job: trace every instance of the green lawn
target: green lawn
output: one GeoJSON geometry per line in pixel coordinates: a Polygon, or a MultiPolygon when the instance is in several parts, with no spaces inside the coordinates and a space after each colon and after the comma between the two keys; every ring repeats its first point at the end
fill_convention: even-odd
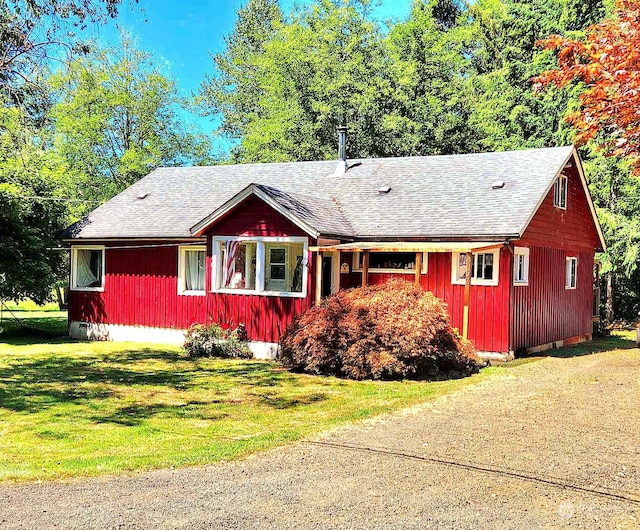
{"type": "MultiPolygon", "coordinates": [[[[119,473],[145,469],[203,464],[233,459],[307,437],[323,430],[426,401],[491,377],[511,376],[521,361],[483,370],[480,374],[466,379],[438,382],[359,382],[289,373],[274,363],[209,359],[191,360],[177,347],[104,342],[75,342],[68,339],[36,339],[12,333],[0,337],[0,481],[19,481],[119,473]]],[[[629,346],[630,341],[615,338],[557,352],[579,355],[604,349],[629,346]]]]}
{"type": "Polygon", "coordinates": [[[22,336],[9,337],[0,342],[0,480],[31,480],[114,473],[144,469],[202,464],[232,459],[294,441],[329,428],[422,402],[478,381],[488,376],[491,370],[465,380],[438,382],[358,382],[288,373],[275,363],[211,359],[191,360],[178,348],[125,343],[73,342],[68,339],[53,339],[41,344],[22,336]]]}

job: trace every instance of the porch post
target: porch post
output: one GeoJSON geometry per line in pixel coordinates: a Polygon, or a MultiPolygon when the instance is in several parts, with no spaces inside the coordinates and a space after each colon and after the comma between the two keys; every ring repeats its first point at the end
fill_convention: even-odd
{"type": "Polygon", "coordinates": [[[464,298],[463,321],[463,338],[468,339],[469,308],[471,279],[473,271],[473,254],[470,252],[466,252],[466,268],[465,281],[464,298]]]}
{"type": "Polygon", "coordinates": [[[363,252],[362,275],[362,287],[368,286],[367,285],[368,280],[369,260],[369,255],[368,251],[364,250],[363,252]]]}
{"type": "Polygon", "coordinates": [[[341,252],[337,250],[337,263],[334,263],[334,267],[337,269],[337,273],[334,269],[335,294],[336,293],[340,290],[341,276],[341,252]]]}
{"type": "Polygon", "coordinates": [[[420,280],[422,265],[422,259],[423,255],[422,252],[416,252],[415,265],[415,282],[416,286],[420,286],[420,280]]]}
{"type": "Polygon", "coordinates": [[[321,303],[322,295],[322,274],[323,258],[322,254],[319,250],[316,254],[316,283],[315,300],[315,304],[318,305],[321,303]]]}

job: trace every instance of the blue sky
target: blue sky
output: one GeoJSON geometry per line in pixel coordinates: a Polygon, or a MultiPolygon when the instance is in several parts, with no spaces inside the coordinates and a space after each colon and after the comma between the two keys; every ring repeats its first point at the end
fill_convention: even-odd
{"type": "MultiPolygon", "coordinates": [[[[212,64],[209,54],[224,50],[224,36],[232,31],[235,21],[237,11],[247,0],[139,0],[139,7],[127,8],[125,1],[118,19],[100,30],[100,42],[105,43],[115,42],[117,38],[116,24],[130,32],[138,41],[140,49],[150,52],[155,55],[158,61],[165,64],[167,71],[177,82],[184,95],[197,90],[205,74],[212,72],[212,64]]],[[[384,20],[391,18],[404,18],[409,14],[411,0],[383,0],[374,12],[375,17],[384,20]]],[[[195,120],[197,124],[207,132],[213,130],[213,124],[207,119],[198,119],[191,116],[184,116],[195,120]]],[[[285,13],[289,13],[295,0],[281,0],[281,5],[285,13]]],[[[302,0],[303,5],[309,0],[302,0]]]]}

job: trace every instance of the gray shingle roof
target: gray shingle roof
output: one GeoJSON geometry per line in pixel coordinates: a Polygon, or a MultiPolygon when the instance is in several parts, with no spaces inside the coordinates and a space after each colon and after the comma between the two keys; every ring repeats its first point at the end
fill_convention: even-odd
{"type": "Polygon", "coordinates": [[[351,166],[344,176],[333,176],[337,161],[234,165],[157,169],[94,211],[63,234],[63,238],[120,238],[191,237],[190,229],[252,183],[284,207],[323,234],[353,238],[431,238],[516,236],[521,234],[557,174],[572,155],[573,147],[563,147],[503,152],[442,156],[371,159],[350,162],[351,166]],[[492,182],[505,181],[503,189],[492,189],[492,182]],[[388,194],[378,194],[379,187],[392,187],[388,194]]]}

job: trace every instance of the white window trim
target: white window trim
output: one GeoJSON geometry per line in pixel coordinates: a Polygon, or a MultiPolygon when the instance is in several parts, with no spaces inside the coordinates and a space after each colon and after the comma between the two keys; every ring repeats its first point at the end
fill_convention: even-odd
{"type": "Polygon", "coordinates": [[[513,286],[529,286],[529,277],[530,261],[529,256],[530,252],[529,248],[525,247],[514,247],[513,279],[513,286]],[[517,272],[517,256],[525,256],[525,280],[516,280],[517,272]]]}
{"type": "MultiPolygon", "coordinates": [[[[415,275],[415,268],[411,269],[378,268],[373,268],[369,267],[368,273],[383,273],[390,274],[388,273],[401,274],[410,274],[415,275]]],[[[360,257],[363,252],[354,252],[352,260],[352,272],[362,272],[362,268],[360,265],[360,257]]],[[[422,261],[421,274],[427,274],[428,268],[428,252],[422,252],[423,256],[422,261]]],[[[394,252],[388,252],[388,254],[394,254],[394,252]]]]}
{"type": "Polygon", "coordinates": [[[568,177],[563,175],[559,175],[554,184],[553,189],[554,194],[553,201],[554,207],[565,210],[567,209],[568,189],[568,177]],[[561,181],[564,181],[564,189],[563,187],[564,194],[563,198],[564,206],[556,203],[556,191],[558,186],[561,181]]]}
{"type": "Polygon", "coordinates": [[[565,263],[565,290],[573,290],[577,289],[577,280],[578,264],[578,260],[576,256],[567,256],[565,263]],[[575,285],[569,285],[569,280],[570,278],[568,273],[569,271],[569,264],[571,261],[575,261],[575,275],[574,277],[575,281],[575,285]]]}
{"type": "Polygon", "coordinates": [[[71,267],[70,290],[76,291],[95,292],[104,292],[105,284],[105,245],[88,245],[76,246],[72,246],[71,267]],[[101,287],[76,287],[77,267],[77,255],[79,250],[102,250],[101,277],[101,287]]]}
{"type": "Polygon", "coordinates": [[[308,238],[296,236],[288,237],[213,236],[212,241],[212,277],[211,292],[230,294],[243,294],[289,298],[306,298],[308,288],[308,238]],[[303,251],[302,292],[291,292],[269,291],[265,290],[266,255],[265,250],[265,243],[303,243],[303,251]],[[225,243],[230,240],[235,240],[241,242],[253,242],[257,243],[256,254],[256,289],[239,289],[217,288],[219,284],[222,274],[221,243],[225,243]]]}
{"type": "MultiPolygon", "coordinates": [[[[498,286],[499,282],[500,249],[495,249],[481,252],[474,252],[473,255],[482,254],[493,254],[494,258],[493,278],[491,280],[483,279],[471,278],[471,285],[486,286],[498,286]]],[[[457,266],[459,257],[461,253],[457,252],[452,252],[451,283],[455,285],[465,285],[465,279],[457,279],[457,266]]]]}
{"type": "Polygon", "coordinates": [[[205,274],[205,289],[201,290],[186,290],[185,270],[184,270],[186,261],[185,259],[187,251],[205,251],[205,261],[206,259],[206,245],[187,245],[183,246],[179,246],[178,259],[178,294],[186,296],[206,296],[206,271],[205,274]]]}

